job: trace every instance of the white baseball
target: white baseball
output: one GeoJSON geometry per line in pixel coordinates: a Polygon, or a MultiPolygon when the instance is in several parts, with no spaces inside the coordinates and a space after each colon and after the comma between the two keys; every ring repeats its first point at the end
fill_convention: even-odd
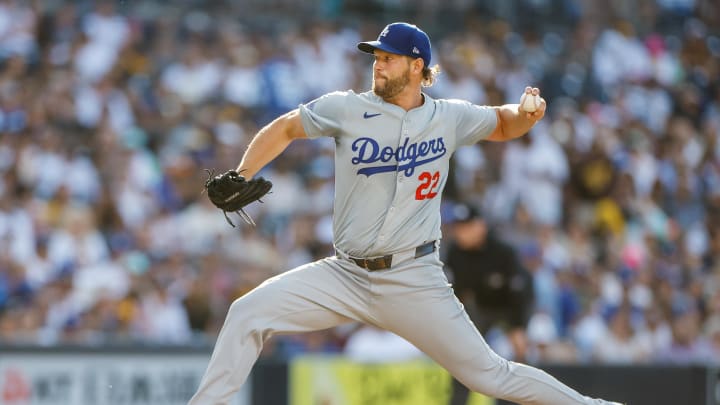
{"type": "Polygon", "coordinates": [[[526,112],[535,112],[539,108],[541,104],[541,100],[539,95],[536,95],[524,93],[521,98],[520,102],[522,109],[526,112]]]}

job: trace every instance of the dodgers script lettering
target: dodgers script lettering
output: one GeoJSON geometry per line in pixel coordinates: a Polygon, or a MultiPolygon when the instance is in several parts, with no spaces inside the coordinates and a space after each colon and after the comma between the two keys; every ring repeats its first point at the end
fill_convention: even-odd
{"type": "Polygon", "coordinates": [[[389,146],[381,147],[376,140],[368,137],[362,137],[355,140],[352,145],[352,151],[356,153],[350,162],[354,165],[367,164],[380,164],[359,169],[357,173],[369,176],[379,173],[401,171],[407,176],[412,176],[415,171],[415,168],[431,162],[444,156],[447,151],[442,138],[419,142],[409,143],[409,138],[405,138],[404,143],[396,148],[389,146]]]}

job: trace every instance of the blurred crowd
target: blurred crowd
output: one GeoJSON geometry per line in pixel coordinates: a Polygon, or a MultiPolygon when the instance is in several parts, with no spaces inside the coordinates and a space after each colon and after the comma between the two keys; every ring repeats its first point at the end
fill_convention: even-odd
{"type": "MultiPolygon", "coordinates": [[[[549,104],[547,116],[528,136],[509,143],[483,143],[456,152],[444,206],[460,201],[478,206],[504,240],[513,245],[533,277],[536,302],[527,330],[534,361],[599,362],[720,362],[720,4],[710,0],[644,0],[622,1],[545,0],[424,2],[412,12],[410,2],[274,1],[269,2],[51,1],[0,0],[0,344],[207,344],[213,341],[231,301],[269,277],[332,253],[333,143],[329,140],[296,142],[261,173],[275,184],[271,195],[248,211],[259,225],[231,227],[201,193],[207,169],[234,169],[253,134],[274,117],[331,90],[368,90],[372,60],[355,49],[356,42],[374,38],[386,23],[396,20],[414,21],[432,36],[434,60],[444,70],[429,95],[494,105],[517,101],[526,84],[538,85],[549,104]]],[[[351,339],[354,347],[373,347],[353,339],[378,333],[359,333],[355,325],[271,340],[265,350],[269,357],[311,352],[341,352],[351,339]]],[[[445,238],[452,238],[452,216],[447,209],[445,238]]],[[[487,337],[502,352],[502,333],[487,337]]]]}

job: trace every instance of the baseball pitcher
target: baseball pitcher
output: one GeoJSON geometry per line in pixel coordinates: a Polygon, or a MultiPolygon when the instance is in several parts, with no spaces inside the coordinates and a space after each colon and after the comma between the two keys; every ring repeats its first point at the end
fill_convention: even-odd
{"type": "Polygon", "coordinates": [[[521,404],[554,405],[597,405],[613,403],[584,396],[539,369],[503,359],[490,349],[457,300],[445,276],[439,256],[441,195],[447,180],[450,156],[457,148],[481,141],[507,141],[523,135],[544,116],[546,105],[537,88],[527,87],[518,105],[482,106],[459,100],[432,99],[421,91],[423,86],[431,86],[439,69],[430,66],[431,48],[429,37],[418,27],[405,23],[390,23],[375,41],[358,43],[358,49],[374,56],[372,91],[359,94],[349,91],[329,93],[280,117],[260,130],[249,146],[237,169],[210,179],[206,185],[211,200],[224,211],[242,213],[242,207],[262,197],[271,188],[268,180],[252,177],[297,138],[333,137],[336,144],[336,173],[333,230],[336,255],[300,267],[269,279],[231,305],[205,374],[189,405],[224,405],[243,384],[262,350],[264,341],[274,334],[319,330],[354,321],[372,324],[405,338],[437,362],[471,390],[521,404]]]}

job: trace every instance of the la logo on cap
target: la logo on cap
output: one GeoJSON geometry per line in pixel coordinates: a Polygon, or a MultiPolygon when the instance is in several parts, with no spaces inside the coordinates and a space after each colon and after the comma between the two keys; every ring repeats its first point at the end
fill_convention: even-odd
{"type": "Polygon", "coordinates": [[[385,37],[389,32],[389,27],[387,27],[381,32],[380,37],[385,37]]]}
{"type": "Polygon", "coordinates": [[[417,47],[413,47],[413,48],[412,52],[416,54],[419,54],[420,52],[417,47]]]}

